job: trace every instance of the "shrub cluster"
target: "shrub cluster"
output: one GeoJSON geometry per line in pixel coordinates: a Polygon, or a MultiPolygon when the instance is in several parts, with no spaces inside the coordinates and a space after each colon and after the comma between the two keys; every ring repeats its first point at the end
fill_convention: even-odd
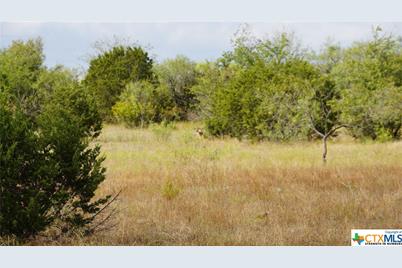
{"type": "Polygon", "coordinates": [[[40,40],[32,40],[27,42],[15,42],[7,49],[0,52],[0,75],[2,79],[0,93],[0,236],[13,236],[19,239],[30,238],[50,228],[56,228],[61,233],[68,233],[74,230],[83,228],[88,230],[91,223],[104,204],[108,201],[109,197],[95,198],[95,192],[99,185],[105,178],[105,169],[101,166],[104,158],[100,156],[100,146],[90,146],[90,142],[100,134],[102,121],[95,103],[80,85],[74,74],[63,68],[46,69],[42,64],[42,46],[40,40]]]}
{"type": "Polygon", "coordinates": [[[241,138],[279,140],[279,141],[333,136],[339,127],[346,127],[350,134],[356,138],[384,140],[399,139],[401,135],[402,117],[402,87],[401,83],[402,57],[402,39],[382,33],[381,29],[375,29],[372,40],[356,43],[350,47],[343,49],[337,44],[327,44],[319,54],[302,50],[291,34],[280,34],[271,39],[257,39],[244,30],[235,40],[233,51],[227,52],[217,62],[215,68],[207,68],[207,73],[216,73],[209,78],[199,79],[198,85],[194,87],[201,104],[206,105],[199,110],[204,111],[207,127],[211,134],[218,136],[225,135],[241,138]]]}

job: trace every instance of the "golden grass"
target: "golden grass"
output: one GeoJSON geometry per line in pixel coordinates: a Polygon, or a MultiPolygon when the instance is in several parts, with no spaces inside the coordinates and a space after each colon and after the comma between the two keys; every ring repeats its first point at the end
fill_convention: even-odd
{"type": "Polygon", "coordinates": [[[131,130],[120,126],[106,126],[99,140],[106,158],[107,178],[100,190],[100,194],[114,193],[123,188],[118,207],[117,227],[72,244],[129,245],[349,245],[351,228],[402,228],[402,143],[366,144],[349,141],[329,143],[328,163],[324,166],[321,161],[321,143],[259,143],[255,144],[229,139],[205,139],[195,136],[195,123],[177,124],[176,130],[156,128],[131,130]]]}

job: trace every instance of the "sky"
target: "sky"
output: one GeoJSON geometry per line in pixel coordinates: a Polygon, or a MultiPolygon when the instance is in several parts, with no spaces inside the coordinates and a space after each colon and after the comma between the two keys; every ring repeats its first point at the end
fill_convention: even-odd
{"type": "MultiPolygon", "coordinates": [[[[93,45],[96,41],[117,39],[135,43],[145,46],[153,57],[159,62],[180,54],[197,61],[204,60],[213,60],[217,58],[225,51],[231,49],[231,40],[234,34],[243,23],[233,22],[186,22],[154,23],[92,23],[12,22],[2,22],[0,26],[0,47],[7,47],[14,40],[41,37],[44,43],[44,51],[46,56],[45,64],[50,67],[60,64],[73,68],[87,68],[89,55],[93,55],[94,51],[93,45]]],[[[361,22],[341,23],[249,23],[251,31],[258,37],[267,37],[279,31],[294,32],[297,38],[302,42],[303,46],[317,51],[329,38],[339,43],[343,46],[347,46],[356,41],[366,40],[370,37],[373,26],[380,25],[384,31],[393,33],[402,36],[402,22],[396,23],[361,22]]]]}

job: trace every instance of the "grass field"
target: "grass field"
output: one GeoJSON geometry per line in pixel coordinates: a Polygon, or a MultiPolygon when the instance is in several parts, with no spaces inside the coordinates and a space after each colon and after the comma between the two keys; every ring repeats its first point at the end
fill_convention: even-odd
{"type": "Polygon", "coordinates": [[[240,142],[234,139],[209,139],[197,137],[194,130],[196,124],[179,124],[174,128],[152,127],[148,129],[127,129],[121,126],[106,126],[99,140],[106,158],[107,178],[100,189],[99,194],[115,193],[123,189],[117,204],[119,212],[114,220],[117,225],[109,230],[81,240],[76,240],[71,244],[126,245],[349,245],[351,228],[402,228],[402,143],[357,143],[347,139],[329,142],[328,164],[321,163],[321,143],[289,143],[285,144],[240,142]]]}

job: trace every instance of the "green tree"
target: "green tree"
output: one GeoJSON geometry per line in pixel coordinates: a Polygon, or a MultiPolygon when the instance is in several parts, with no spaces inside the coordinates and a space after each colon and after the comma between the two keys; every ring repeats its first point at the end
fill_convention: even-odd
{"type": "Polygon", "coordinates": [[[231,62],[245,68],[250,67],[262,62],[266,64],[273,63],[280,64],[292,59],[301,59],[305,58],[306,50],[302,48],[300,44],[293,33],[288,33],[284,32],[280,33],[276,33],[269,38],[258,38],[252,34],[251,28],[247,25],[243,25],[236,33],[232,41],[233,49],[234,50],[225,52],[219,60],[223,66],[228,66],[231,62]]]}
{"type": "Polygon", "coordinates": [[[340,119],[340,112],[335,109],[334,106],[339,99],[339,95],[337,91],[334,83],[326,73],[319,78],[313,81],[312,86],[312,91],[310,92],[310,96],[306,95],[305,101],[302,106],[303,113],[306,119],[306,124],[313,130],[316,135],[322,139],[323,145],[322,159],[325,164],[327,157],[327,143],[328,139],[335,135],[337,130],[343,127],[347,127],[347,125],[342,123],[340,119]]]}
{"type": "Polygon", "coordinates": [[[257,93],[254,89],[254,84],[256,77],[256,70],[250,69],[246,71],[242,71],[225,86],[218,87],[212,96],[211,114],[206,121],[207,128],[210,133],[217,136],[226,135],[237,137],[240,139],[246,136],[257,137],[256,128],[258,122],[257,115],[257,109],[261,102],[261,100],[257,97],[257,93]]]}
{"type": "Polygon", "coordinates": [[[73,71],[60,65],[50,68],[43,68],[40,73],[37,79],[32,86],[35,92],[36,106],[36,113],[39,114],[43,108],[46,103],[52,101],[53,94],[55,93],[59,94],[59,92],[66,91],[70,92],[73,88],[82,90],[78,77],[73,71]]]}
{"type": "Polygon", "coordinates": [[[332,75],[331,76],[332,70],[342,61],[342,51],[339,45],[328,42],[324,46],[320,53],[313,58],[313,61],[318,69],[319,76],[311,81],[311,89],[307,94],[303,103],[302,108],[306,120],[306,124],[312,129],[314,134],[323,140],[323,148],[322,159],[325,164],[327,157],[327,140],[338,133],[335,132],[340,128],[348,126],[341,122],[340,113],[335,107],[340,98],[340,94],[332,75]]]}
{"type": "Polygon", "coordinates": [[[192,109],[196,101],[195,97],[192,91],[191,92],[191,88],[196,82],[197,75],[196,68],[196,64],[187,58],[183,56],[178,56],[175,58],[166,60],[160,64],[155,67],[155,71],[159,79],[162,84],[166,84],[172,95],[174,102],[176,106],[179,110],[181,119],[186,119],[189,113],[192,109]]]}
{"type": "Polygon", "coordinates": [[[263,136],[273,140],[280,140],[305,139],[310,136],[311,130],[308,124],[306,124],[306,118],[303,109],[304,101],[313,94],[313,82],[320,76],[315,67],[306,61],[296,59],[292,61],[288,60],[286,63],[274,64],[267,69],[268,74],[266,83],[266,88],[262,96],[262,103],[259,112],[261,118],[264,118],[258,127],[262,132],[263,136]]]}
{"type": "Polygon", "coordinates": [[[286,140],[298,138],[306,138],[309,132],[309,128],[305,123],[305,118],[301,108],[304,100],[311,90],[312,87],[310,82],[317,74],[315,68],[307,62],[298,60],[294,60],[283,64],[265,64],[261,63],[243,70],[234,77],[227,86],[219,88],[213,96],[212,113],[211,117],[207,121],[207,126],[210,132],[215,135],[230,135],[240,138],[244,137],[261,139],[280,140],[286,140]]]}
{"type": "Polygon", "coordinates": [[[341,113],[342,120],[350,126],[350,130],[353,136],[359,138],[364,138],[368,137],[373,139],[382,138],[396,139],[400,137],[401,122],[402,114],[401,105],[395,104],[395,101],[401,103],[401,93],[402,89],[401,78],[401,68],[402,64],[401,55],[402,44],[400,39],[391,35],[383,34],[379,27],[374,30],[372,41],[356,43],[344,52],[344,57],[341,63],[336,66],[332,72],[334,78],[341,93],[341,98],[338,104],[338,109],[341,113]]]}
{"type": "Polygon", "coordinates": [[[130,82],[134,82],[142,80],[154,81],[154,75],[152,69],[153,61],[142,47],[133,47],[117,46],[99,55],[90,61],[90,65],[86,76],[83,83],[87,88],[90,93],[94,96],[103,118],[110,119],[112,106],[115,104],[126,85],[130,82]]]}
{"type": "Polygon", "coordinates": [[[340,44],[332,42],[331,40],[328,40],[324,45],[321,50],[319,54],[313,56],[313,61],[317,66],[320,70],[322,74],[331,74],[332,70],[342,61],[343,57],[343,51],[340,45],[340,44]]]}
{"type": "Polygon", "coordinates": [[[239,69],[236,65],[232,64],[225,66],[220,65],[219,62],[206,62],[197,64],[196,69],[198,74],[196,83],[191,89],[197,101],[196,102],[195,110],[200,118],[205,119],[210,117],[212,113],[212,108],[214,96],[218,90],[222,88],[227,86],[230,81],[235,77],[239,69]]]}
{"type": "Polygon", "coordinates": [[[14,102],[18,104],[23,110],[25,114],[32,116],[36,114],[39,107],[36,90],[33,86],[39,78],[40,74],[44,68],[43,63],[44,59],[43,50],[43,45],[41,39],[31,39],[25,42],[23,41],[13,41],[9,47],[1,51],[0,52],[0,80],[2,85],[0,89],[4,91],[7,90],[14,99],[14,102]]]}
{"type": "Polygon", "coordinates": [[[312,80],[319,78],[319,72],[315,67],[304,59],[303,51],[291,35],[285,33],[276,35],[270,39],[258,39],[246,32],[241,34],[234,42],[235,46],[233,51],[225,54],[220,60],[220,66],[227,68],[232,65],[237,66],[241,69],[226,85],[219,88],[213,96],[211,116],[207,119],[207,126],[210,132],[215,135],[230,135],[240,138],[244,137],[261,139],[284,140],[306,138],[311,130],[307,125],[302,109],[305,98],[312,92],[312,80]]]}

